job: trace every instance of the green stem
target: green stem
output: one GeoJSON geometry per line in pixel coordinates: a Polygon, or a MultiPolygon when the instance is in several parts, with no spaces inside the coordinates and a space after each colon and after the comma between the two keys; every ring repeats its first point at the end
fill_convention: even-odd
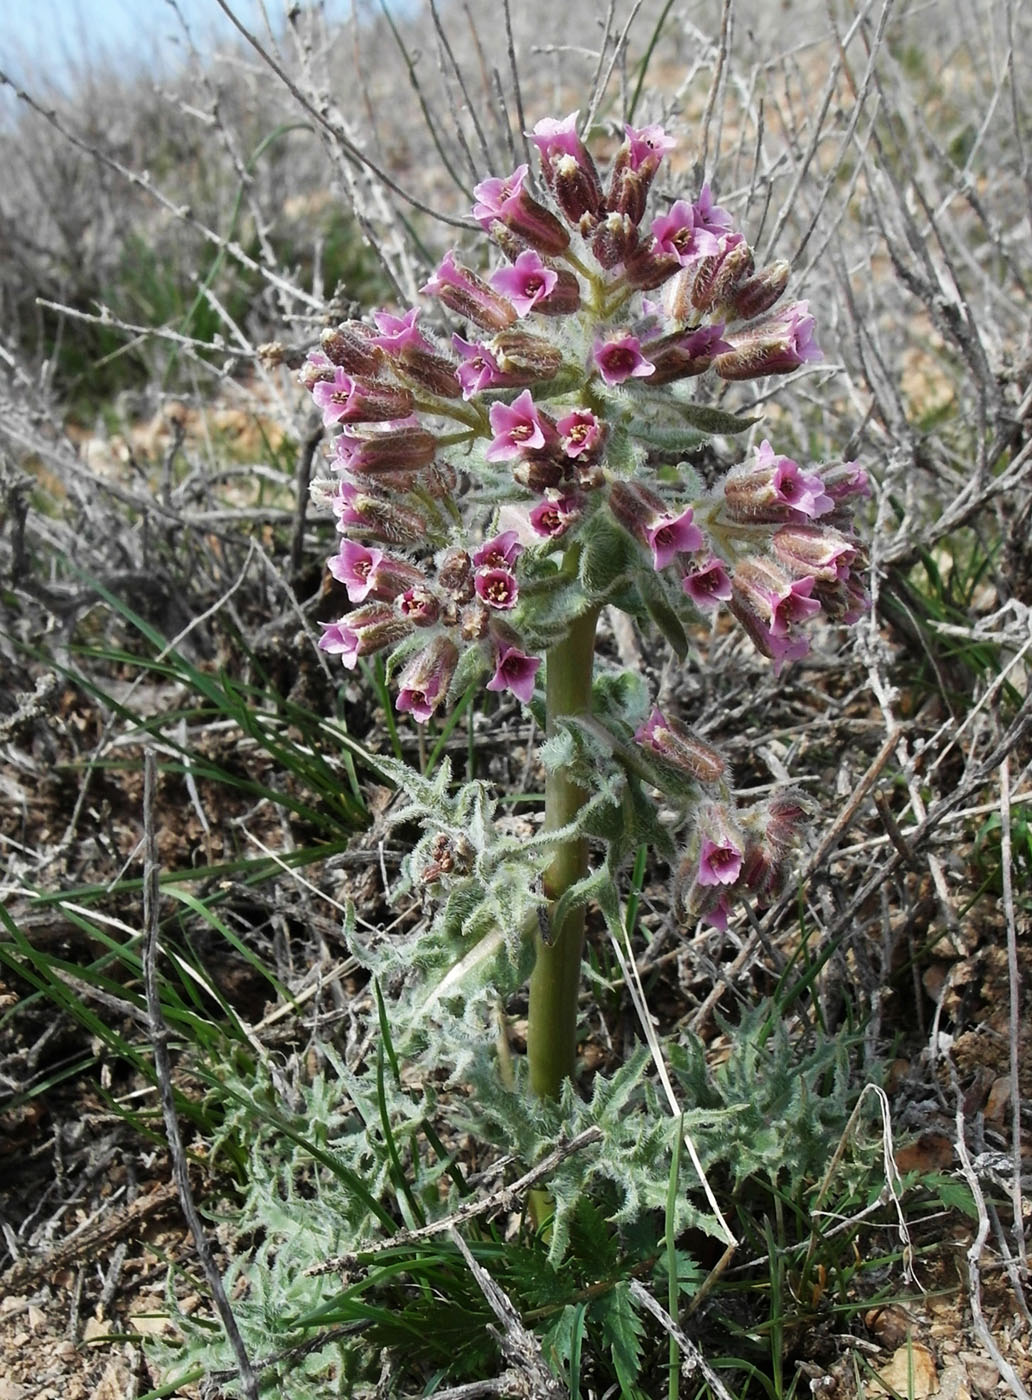
{"type": "MultiPolygon", "coordinates": [[[[584,924],[583,906],[569,913],[558,927],[550,927],[548,941],[537,934],[535,967],[531,976],[528,1027],[528,1058],[532,1091],[540,1098],[558,1098],[563,1080],[573,1075],[576,1055],[576,1032],[584,924]]],[[[546,678],[547,731],[551,735],[560,717],[590,712],[597,608],[593,607],[575,620],[567,636],[548,651],[546,678]]],[[[560,896],[587,873],[587,843],[582,836],[560,842],[544,877],[544,889],[553,906],[560,896]]],[[[575,820],[589,794],[560,769],[547,774],[545,830],[557,830],[575,820]]]]}

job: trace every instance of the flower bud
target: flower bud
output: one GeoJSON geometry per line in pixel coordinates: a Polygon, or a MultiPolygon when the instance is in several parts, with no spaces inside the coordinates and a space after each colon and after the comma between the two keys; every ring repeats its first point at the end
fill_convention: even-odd
{"type": "Polygon", "coordinates": [[[459,603],[469,602],[474,597],[473,566],[470,556],[466,551],[459,548],[453,548],[446,553],[438,565],[437,578],[438,584],[444,589],[459,603]]]}
{"type": "Polygon", "coordinates": [[[686,727],[675,721],[668,720],[658,708],[654,708],[649,718],[635,733],[636,741],[691,777],[702,783],[715,783],[724,776],[726,765],[724,758],[686,727]]]}
{"type": "Polygon", "coordinates": [[[501,371],[512,382],[534,382],[555,377],[562,365],[562,353],[552,342],[524,331],[512,330],[499,333],[487,344],[501,371]]]}
{"type": "Polygon", "coordinates": [[[474,272],[456,261],[453,251],[449,251],[431,278],[420,290],[425,294],[434,296],[459,315],[484,328],[497,331],[510,326],[516,319],[516,308],[504,297],[500,296],[474,272]]]}
{"type": "Polygon", "coordinates": [[[746,278],[735,287],[731,300],[731,306],[736,317],[748,320],[760,315],[770,309],[782,296],[787,286],[791,269],[789,263],[783,260],[778,260],[754,275],[746,278]]]}
{"type": "Polygon", "coordinates": [[[603,204],[603,193],[597,169],[576,132],[576,112],[564,120],[544,119],[537,123],[530,137],[539,148],[543,176],[564,215],[571,224],[576,226],[584,213],[600,214],[603,204]]]}
{"type": "Polygon", "coordinates": [[[412,624],[397,615],[389,604],[376,602],[354,610],[335,623],[320,623],[323,633],[318,642],[319,648],[333,655],[339,655],[346,669],[353,670],[359,658],[376,652],[401,640],[412,632],[412,624]]]}
{"type": "Polygon", "coordinates": [[[555,215],[531,197],[524,187],[528,167],[524,164],[506,179],[493,178],[480,183],[473,189],[477,200],[472,213],[485,230],[493,234],[496,221],[513,232],[530,247],[545,255],[558,255],[569,246],[569,235],[555,215]]]}
{"type": "Polygon", "coordinates": [[[373,333],[370,327],[359,321],[350,321],[333,328],[325,328],[320,335],[321,347],[332,364],[352,375],[375,377],[383,366],[384,354],[381,348],[373,343],[373,333]]]}
{"type": "Polygon", "coordinates": [[[718,252],[702,259],[696,267],[690,293],[692,305],[699,311],[706,312],[719,308],[730,301],[737,286],[752,274],[754,263],[753,253],[741,234],[732,232],[721,237],[718,252]]]}
{"type": "Polygon", "coordinates": [[[420,723],[426,722],[445,697],[459,658],[458,648],[447,636],[439,634],[409,662],[399,678],[396,708],[401,713],[409,712],[420,723]]]}
{"type": "Polygon", "coordinates": [[[338,468],[345,468],[353,472],[375,477],[381,473],[417,471],[434,460],[437,444],[435,436],[413,422],[406,425],[361,436],[346,432],[339,434],[334,441],[334,454],[338,468]]]}
{"type": "Polygon", "coordinates": [[[600,222],[591,239],[591,250],[599,265],[608,270],[627,260],[638,249],[639,239],[636,223],[625,214],[613,211],[600,222]]]}
{"type": "Polygon", "coordinates": [[[773,317],[729,336],[734,348],[730,353],[719,356],[715,362],[716,374],[727,380],[741,380],[791,372],[805,363],[819,361],[824,357],[814,337],[815,321],[808,313],[808,302],[799,302],[786,308],[773,317]]]}

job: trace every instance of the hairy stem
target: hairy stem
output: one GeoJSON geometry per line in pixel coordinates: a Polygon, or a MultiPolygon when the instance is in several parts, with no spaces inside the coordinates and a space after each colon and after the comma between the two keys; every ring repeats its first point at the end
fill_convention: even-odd
{"type": "MultiPolygon", "coordinates": [[[[557,1098],[564,1078],[572,1077],[575,1065],[577,1016],[585,911],[579,907],[550,929],[548,940],[537,934],[535,966],[531,977],[528,1028],[528,1056],[532,1091],[541,1098],[557,1098]]],[[[591,703],[595,632],[599,610],[590,609],[575,620],[566,638],[548,650],[546,680],[547,730],[551,735],[559,718],[589,712],[591,703]]],[[[545,892],[552,904],[588,871],[586,841],[579,837],[560,843],[544,877],[545,892]]],[[[560,769],[547,776],[545,830],[557,830],[574,821],[589,794],[560,769]]]]}

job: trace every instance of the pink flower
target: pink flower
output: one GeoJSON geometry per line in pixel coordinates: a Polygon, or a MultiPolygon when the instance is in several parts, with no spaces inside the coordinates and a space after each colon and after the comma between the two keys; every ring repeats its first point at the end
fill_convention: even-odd
{"type": "Polygon", "coordinates": [[[490,567],[478,571],[475,576],[474,586],[477,596],[489,607],[499,610],[512,610],[518,601],[519,590],[516,578],[509,570],[503,567],[490,567]]]}
{"type": "Polygon", "coordinates": [[[545,428],[529,390],[524,390],[509,406],[499,402],[492,405],[489,411],[490,425],[495,435],[486,452],[487,461],[508,460],[519,457],[527,452],[540,450],[546,446],[545,428]]]}
{"type": "Polygon", "coordinates": [[[644,166],[652,165],[657,168],[663,156],[667,153],[676,148],[676,141],[656,123],[637,129],[629,125],[625,125],[628,164],[633,171],[638,172],[644,166]]]}
{"type": "Polygon", "coordinates": [[[690,506],[676,516],[669,513],[660,517],[646,529],[647,542],[652,551],[654,567],[657,571],[666,567],[679,552],[690,553],[702,548],[705,539],[698,527],[693,524],[693,512],[690,506]]]}
{"type": "Polygon", "coordinates": [[[740,520],[773,521],[791,519],[790,511],[797,517],[812,518],[826,514],[834,509],[834,500],[825,492],[819,476],[803,472],[796,462],[784,456],[775,454],[768,440],[764,439],[757,451],[754,461],[735,469],[725,480],[725,499],[730,516],[740,520]]]}
{"type": "Polygon", "coordinates": [[[682,583],[683,591],[697,607],[704,609],[716,607],[720,602],[729,600],[732,592],[730,577],[723,563],[715,557],[711,557],[708,561],[692,569],[683,576],[682,583]]]}
{"type": "Polygon", "coordinates": [[[323,411],[323,422],[325,426],[330,426],[348,416],[349,403],[354,385],[352,378],[339,368],[334,368],[332,381],[321,380],[313,384],[311,391],[315,403],[323,411]]]}
{"type": "Polygon", "coordinates": [[[697,879],[700,886],[733,885],[741,872],[744,856],[744,847],[734,835],[721,809],[714,806],[705,810],[701,815],[701,837],[697,879]]]}
{"type": "Polygon", "coordinates": [[[526,316],[553,291],[558,281],[558,273],[544,264],[536,251],[528,249],[520,253],[514,265],[500,268],[493,273],[490,279],[491,285],[510,299],[520,317],[526,316]]]}
{"type": "Polygon", "coordinates": [[[676,257],[683,267],[705,256],[716,254],[719,244],[714,232],[697,222],[695,207],[680,199],[672,207],[668,214],[660,216],[653,220],[651,229],[658,251],[676,257]]]}
{"type": "Polygon", "coordinates": [[[578,112],[561,121],[547,117],[537,123],[531,137],[539,150],[544,178],[564,215],[572,225],[577,226],[585,213],[597,218],[603,207],[603,194],[597,170],[576,131],[578,112]]]}
{"type": "Polygon", "coordinates": [[[529,518],[531,527],[538,536],[555,539],[560,537],[574,524],[581,514],[581,499],[575,495],[544,500],[530,512],[529,518]]]}
{"type": "Polygon", "coordinates": [[[569,235],[555,216],[530,196],[523,187],[529,168],[523,163],[508,177],[487,179],[473,188],[477,202],[472,212],[484,230],[490,233],[496,223],[500,223],[545,255],[562,253],[569,245],[569,235]]]}
{"type": "Polygon", "coordinates": [[[629,334],[596,341],[593,351],[593,359],[606,385],[614,386],[634,377],[648,377],[656,371],[654,365],[643,357],[639,339],[629,334]]]}
{"type": "Polygon", "coordinates": [[[583,455],[590,455],[601,442],[602,428],[594,413],[585,409],[577,409],[559,420],[556,425],[563,451],[566,456],[574,459],[583,455]]]}
{"type": "Polygon", "coordinates": [[[822,581],[835,582],[847,578],[858,552],[855,544],[830,526],[801,524],[786,524],[774,534],[771,542],[776,557],[797,575],[811,575],[822,581]]]}
{"type": "Polygon", "coordinates": [[[577,119],[580,113],[576,110],[565,119],[543,118],[537,122],[530,137],[538,148],[544,166],[552,166],[563,155],[572,156],[579,161],[585,153],[585,149],[577,133],[577,119]]]}
{"type": "Polygon", "coordinates": [[[417,308],[411,308],[401,318],[385,311],[374,312],[373,318],[380,333],[371,343],[391,354],[398,354],[405,350],[412,349],[431,351],[432,347],[422,334],[414,328],[421,312],[417,308]]]}
{"type": "Polygon", "coordinates": [[[506,568],[513,565],[525,547],[519,542],[517,530],[509,529],[488,540],[476,550],[472,557],[474,568],[506,568]]]}
{"type": "Polygon", "coordinates": [[[773,637],[788,638],[793,624],[806,621],[820,612],[821,605],[818,599],[811,597],[815,582],[814,577],[802,577],[792,582],[771,599],[771,633],[773,637]]]}
{"type": "Polygon", "coordinates": [[[453,642],[443,635],[438,635],[409,662],[399,678],[399,690],[396,701],[396,708],[401,713],[411,713],[418,723],[425,723],[444,698],[458,662],[458,651],[453,642]]]}
{"type": "Polygon", "coordinates": [[[496,669],[486,688],[492,691],[510,690],[514,694],[524,703],[529,703],[533,696],[536,674],[541,664],[541,659],[527,655],[516,647],[511,645],[502,645],[496,654],[496,669]]]}
{"type": "Polygon", "coordinates": [[[345,585],[349,600],[353,603],[359,603],[365,600],[374,587],[376,569],[384,558],[383,552],[377,549],[367,549],[355,541],[343,540],[337,555],[327,561],[327,566],[332,576],[345,585]]]}
{"type": "Polygon", "coordinates": [[[452,335],[452,344],[462,358],[455,372],[462,389],[463,397],[468,400],[484,390],[506,384],[506,377],[500,369],[494,355],[485,343],[469,343],[457,334],[452,335]]]}
{"type": "Polygon", "coordinates": [[[341,621],[330,623],[320,623],[323,632],[318,642],[318,647],[332,655],[339,655],[345,668],[351,670],[356,667],[358,658],[358,635],[341,621]]]}
{"type": "Polygon", "coordinates": [[[734,226],[730,213],[714,203],[709,185],[705,183],[702,187],[698,198],[692,206],[695,226],[717,235],[730,232],[734,226]]]}

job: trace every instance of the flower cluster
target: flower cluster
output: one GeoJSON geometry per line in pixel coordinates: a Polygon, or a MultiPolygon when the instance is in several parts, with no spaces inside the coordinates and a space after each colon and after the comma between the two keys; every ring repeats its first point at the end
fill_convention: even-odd
{"type": "MultiPolygon", "coordinates": [[[[723,606],[777,670],[807,653],[806,626],[820,615],[838,623],[855,620],[866,607],[863,552],[850,516],[868,487],[863,469],[850,462],[805,468],[764,441],[711,487],[703,488],[685,460],[701,431],[738,431],[748,425],[700,404],[694,381],[707,373],[727,382],[786,374],[822,357],[807,302],[782,303],[790,269],[784,261],[757,268],[753,251],[708,188],[648,215],[656,176],[674,143],[659,126],[626,127],[605,180],[579,137],[576,112],[564,120],[544,119],[532,131],[546,194],[534,193],[527,165],[477,185],[473,217],[503,256],[495,270],[475,270],[452,249],[421,290],[464,322],[449,339],[420,323],[420,310],[385,311],[326,330],[300,373],[332,434],[333,478],[312,488],[335,515],[341,543],[328,565],[354,607],[343,617],[323,624],[322,647],[352,669],[360,658],[390,648],[399,709],[422,723],[482,673],[489,689],[532,701],[543,656],[580,612],[611,602],[638,616],[695,621],[723,606]]],[[[692,869],[680,877],[686,905],[719,919],[732,887],[771,892],[787,846],[768,836],[754,839],[719,799],[698,811],[692,869]]],[[[789,818],[766,810],[752,821],[757,831],[791,827],[789,818]]],[[[658,720],[637,737],[652,749],[671,728],[658,720]]]]}
{"type": "Polygon", "coordinates": [[[647,220],[649,190],[673,143],[659,126],[627,127],[605,183],[577,133],[576,115],[542,120],[532,134],[553,208],[531,193],[527,167],[477,186],[474,216],[508,261],[484,278],[450,251],[422,290],[462,318],[467,330],[449,341],[421,328],[417,308],[329,328],[300,373],[333,437],[334,483],[317,483],[320,499],[333,508],[342,540],[328,566],[357,608],[325,627],[321,645],[349,667],[380,648],[397,648],[398,708],[424,721],[446,700],[461,662],[464,680],[479,668],[489,672],[488,688],[531,699],[543,649],[554,636],[537,616],[548,557],[587,542],[602,520],[614,522],[641,547],[629,572],[650,568],[680,589],[689,611],[708,612],[724,604],[777,669],[808,650],[804,624],[818,614],[849,622],[865,607],[861,550],[850,524],[850,507],[867,489],[864,473],[851,462],[806,471],[766,442],[706,493],[679,482],[678,463],[639,440],[635,427],[688,407],[683,388],[708,371],[728,381],[789,372],[821,356],[806,302],[777,307],[788,281],[785,262],[756,269],[752,250],[707,188],[647,220]],[[456,502],[475,483],[479,496],[497,503],[496,534],[474,548],[456,502]],[[535,597],[523,599],[523,579],[536,581],[535,597]]]}

